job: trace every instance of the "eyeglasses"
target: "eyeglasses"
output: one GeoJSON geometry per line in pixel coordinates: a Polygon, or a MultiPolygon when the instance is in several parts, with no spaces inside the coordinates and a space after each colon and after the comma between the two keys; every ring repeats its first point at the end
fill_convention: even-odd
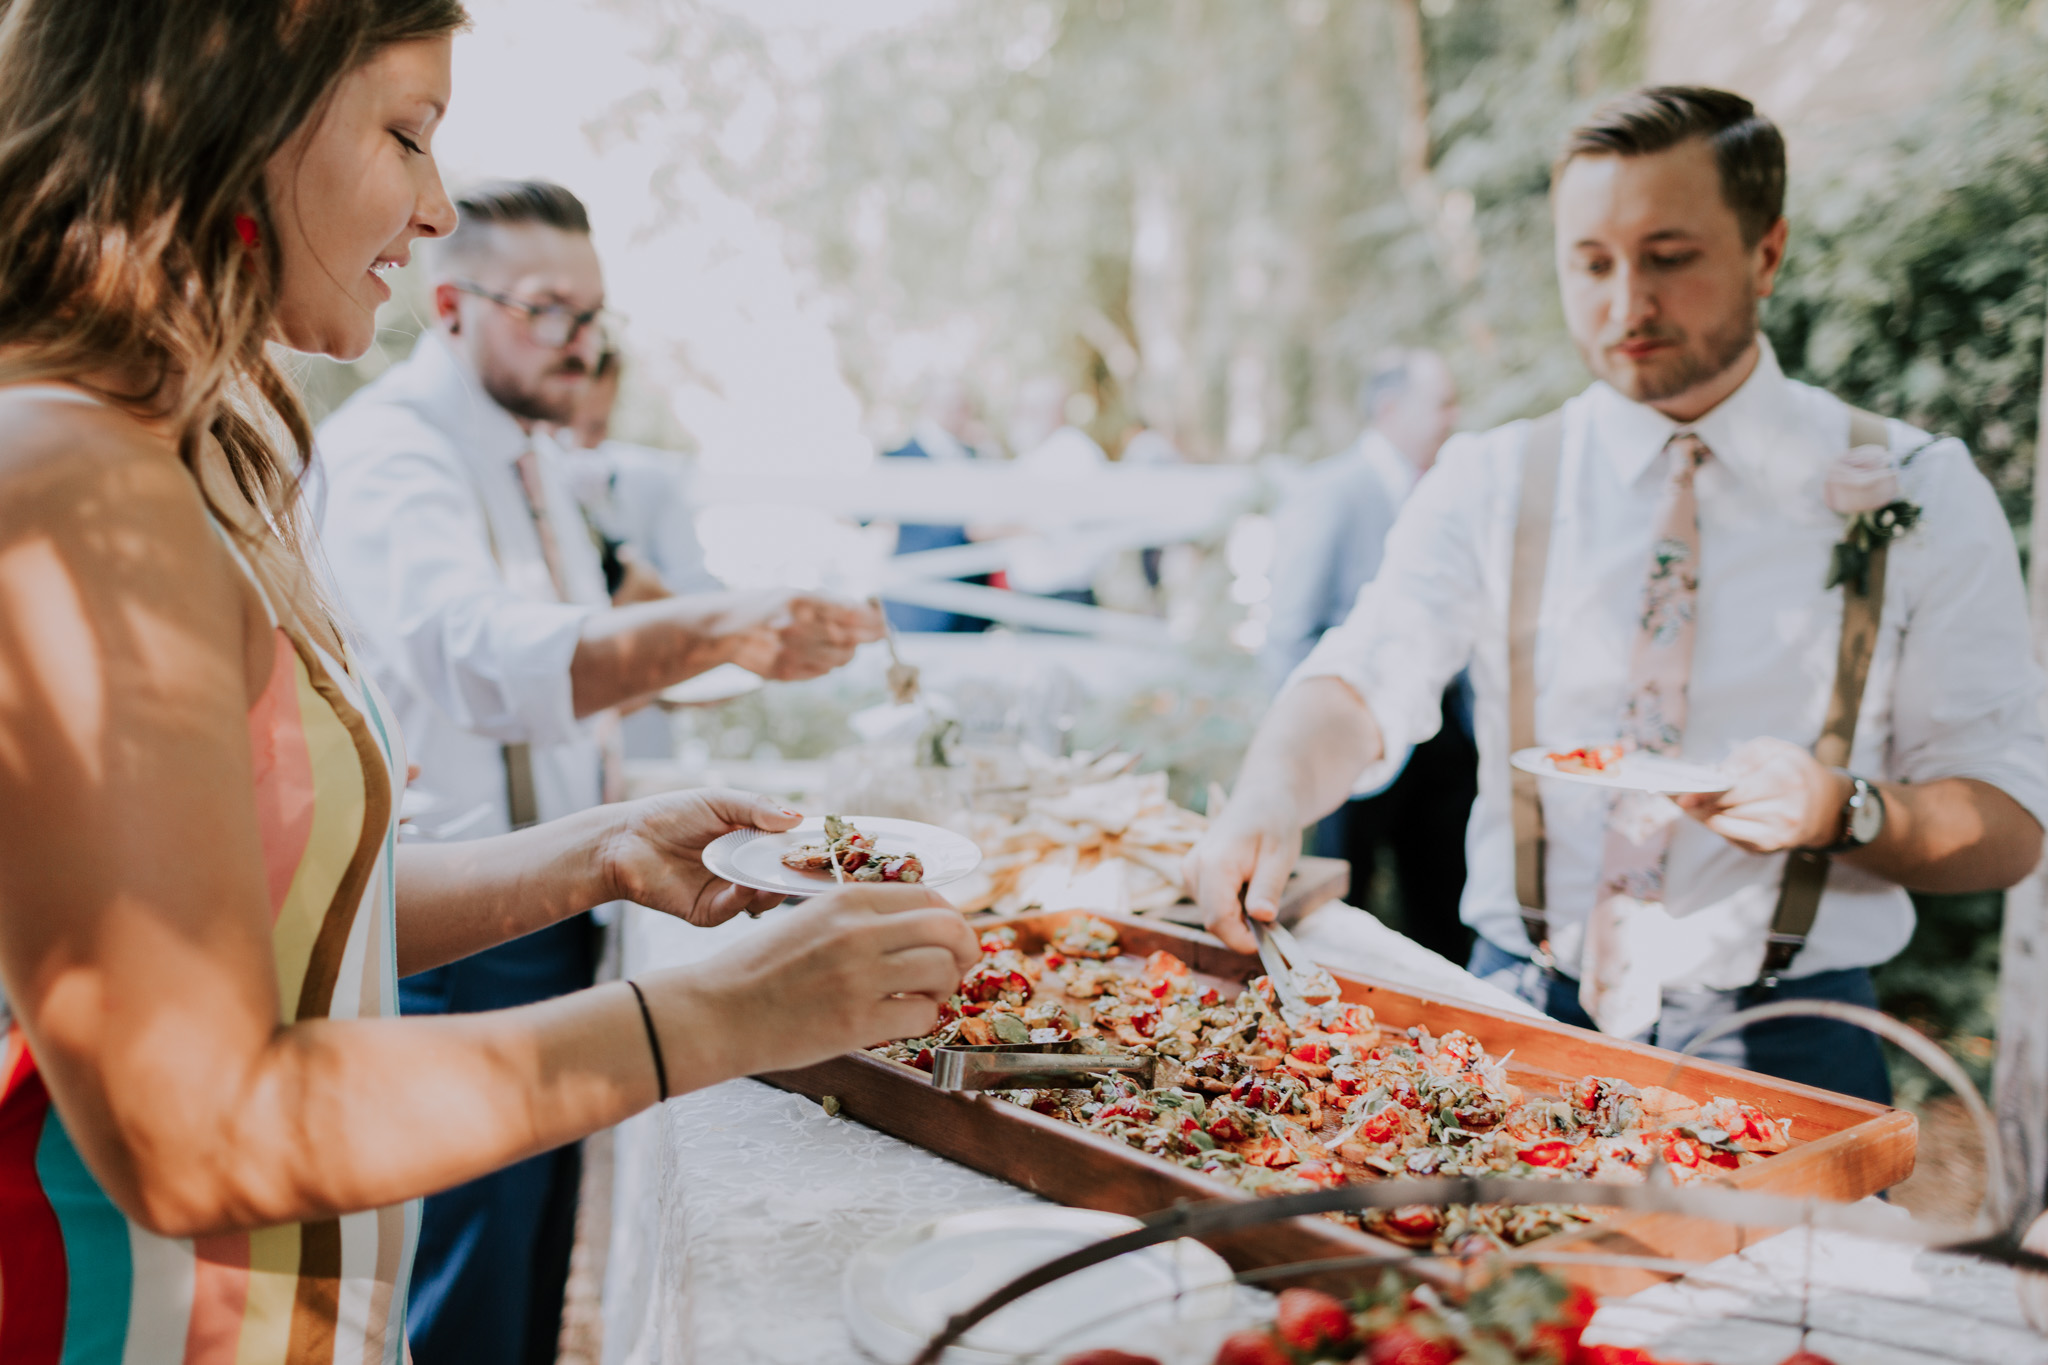
{"type": "Polygon", "coordinates": [[[578,312],[562,304],[538,304],[483,287],[472,282],[455,282],[456,290],[477,296],[524,315],[530,337],[539,345],[549,348],[567,348],[588,327],[596,327],[602,348],[608,348],[614,345],[624,317],[604,307],[578,312]]]}

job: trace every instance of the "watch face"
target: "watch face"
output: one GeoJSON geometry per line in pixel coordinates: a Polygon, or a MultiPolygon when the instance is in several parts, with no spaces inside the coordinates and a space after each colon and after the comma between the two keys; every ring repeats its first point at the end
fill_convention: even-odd
{"type": "Polygon", "coordinates": [[[1881,831],[1884,823],[1884,813],[1881,798],[1874,789],[1859,785],[1859,791],[1850,808],[1849,829],[1852,838],[1859,844],[1866,844],[1875,840],[1881,831]]]}

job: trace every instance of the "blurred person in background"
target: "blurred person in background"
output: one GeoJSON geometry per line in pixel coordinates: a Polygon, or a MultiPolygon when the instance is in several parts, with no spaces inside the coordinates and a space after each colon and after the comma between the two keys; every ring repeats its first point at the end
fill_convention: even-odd
{"type": "Polygon", "coordinates": [[[572,489],[599,546],[606,583],[615,606],[661,597],[721,591],[723,584],[709,571],[695,527],[696,513],[690,498],[688,469],[682,454],[612,439],[611,426],[626,363],[622,351],[610,346],[600,356],[568,423],[552,425],[549,433],[569,457],[563,462],[572,489]]]}
{"type": "MultiPolygon", "coordinates": [[[[1469,968],[1563,1021],[1679,1049],[1746,1006],[1799,999],[1876,1005],[1871,969],[1904,949],[1915,927],[1909,889],[1956,893],[2013,886],[2037,864],[2048,807],[2048,758],[2023,580],[2000,502],[1962,444],[1873,416],[1783,374],[1758,321],[1785,255],[1783,135],[1742,96],[1699,87],[1651,87],[1610,100],[1570,134],[1552,176],[1555,260],[1565,321],[1595,382],[1556,413],[1452,440],[1400,514],[1376,579],[1291,678],[1251,742],[1232,800],[1188,861],[1208,927],[1244,952],[1256,946],[1244,914],[1271,919],[1305,825],[1383,779],[1391,761],[1439,727],[1442,687],[1469,664],[1482,762],[1463,915],[1479,935],[1469,968]],[[1512,775],[1510,734],[1527,724],[1526,741],[1555,752],[1616,742],[1719,766],[1727,790],[1678,798],[1512,775]],[[1889,507],[1902,534],[1864,579],[1830,572],[1867,518],[1889,507]],[[1853,743],[1828,767],[1813,748],[1854,724],[1853,743]]],[[[1876,1037],[1835,1019],[1791,1017],[1757,1023],[1706,1044],[1705,1057],[1884,1103],[1892,1089],[1876,1037]]]]}
{"type": "MultiPolygon", "coordinates": [[[[15,1365],[98,1365],[169,1360],[304,1365],[399,1361],[423,1196],[564,1145],[674,1096],[744,1075],[809,1065],[877,1039],[925,1034],[979,952],[960,915],[922,887],[831,890],[709,959],[523,1007],[455,1017],[399,1018],[397,978],[533,932],[622,897],[703,926],[774,903],[706,873],[701,849],[734,828],[791,829],[796,815],[742,793],[670,793],[463,845],[399,842],[397,813],[409,768],[405,737],[332,606],[304,493],[314,435],[278,349],[351,361],[370,350],[391,269],[456,224],[433,151],[451,97],[452,37],[468,20],[454,0],[181,0],[175,5],[8,0],[0,39],[0,681],[0,979],[0,1359],[15,1365]]],[[[492,1322],[474,1353],[499,1364],[523,1359],[492,1322]]]]}
{"type": "Polygon", "coordinates": [[[1389,531],[1415,484],[1431,467],[1458,420],[1458,395],[1455,380],[1440,354],[1428,349],[1396,349],[1379,354],[1359,391],[1358,408],[1366,426],[1355,441],[1340,452],[1309,467],[1289,490],[1276,517],[1276,543],[1282,548],[1273,565],[1270,628],[1260,661],[1274,688],[1279,686],[1326,632],[1348,616],[1362,587],[1378,573],[1389,531]]]}
{"type": "MultiPolygon", "coordinates": [[[[1093,417],[1094,401],[1055,376],[1039,376],[1020,386],[1013,405],[1009,432],[1018,468],[1031,476],[1047,479],[1086,479],[1109,464],[1102,446],[1078,424],[1093,417]]],[[[1018,546],[1006,574],[1006,586],[1016,591],[1095,606],[1094,578],[1103,566],[1103,555],[1076,543],[1071,535],[1050,534],[1042,537],[1028,533],[1018,546]]]]}
{"type": "MultiPolygon", "coordinates": [[[[545,428],[566,457],[561,463],[599,555],[606,588],[613,606],[627,606],[685,594],[722,591],[723,585],[708,569],[696,530],[687,469],[682,455],[611,439],[610,432],[626,360],[615,346],[603,351],[569,422],[545,428]]],[[[667,715],[656,706],[628,702],[619,707],[618,747],[623,760],[672,758],[675,746],[667,715]]]]}
{"type": "MultiPolygon", "coordinates": [[[[1360,390],[1359,408],[1367,426],[1352,446],[1310,468],[1287,495],[1277,516],[1269,633],[1260,661],[1275,689],[1299,665],[1326,631],[1341,623],[1380,567],[1388,533],[1418,479],[1430,469],[1457,422],[1458,389],[1447,364],[1435,350],[1399,349],[1380,354],[1360,390]]],[[[1466,684],[1461,674],[1443,693],[1439,729],[1415,747],[1394,781],[1374,794],[1352,799],[1318,825],[1314,851],[1350,862],[1352,901],[1363,906],[1378,899],[1378,881],[1392,874],[1404,934],[1456,962],[1464,961],[1472,941],[1458,914],[1465,877],[1464,835],[1477,789],[1477,763],[1466,684]],[[1379,862],[1382,845],[1393,853],[1391,870],[1379,862]]]]}
{"type": "MultiPolygon", "coordinates": [[[[456,200],[461,225],[431,256],[435,324],[408,359],[347,400],[317,434],[327,483],[322,528],[337,587],[365,631],[364,658],[396,711],[421,770],[404,806],[413,838],[475,840],[589,809],[618,793],[617,708],[722,663],[735,662],[773,679],[812,678],[839,666],[881,629],[873,609],[788,594],[692,594],[615,607],[557,446],[537,429],[572,422],[604,352],[605,286],[584,206],[563,187],[534,181],[480,185],[456,200]]],[[[429,1198],[422,1226],[407,1328],[421,1365],[553,1359],[570,1251],[580,1159],[569,1145],[429,1198]]],[[[402,981],[405,1014],[460,1013],[533,1004],[591,985],[600,941],[587,914],[402,981]]]]}
{"type": "MultiPolygon", "coordinates": [[[[948,464],[974,459],[978,453],[967,441],[975,420],[969,389],[956,377],[948,376],[935,380],[928,388],[921,415],[903,444],[882,453],[882,458],[948,464]]],[[[884,604],[890,623],[899,631],[951,632],[978,632],[987,629],[987,620],[914,604],[890,601],[884,604]]],[[[966,526],[907,523],[899,525],[894,554],[903,555],[969,544],[971,536],[966,526]]],[[[986,578],[965,580],[986,583],[986,578]]]]}

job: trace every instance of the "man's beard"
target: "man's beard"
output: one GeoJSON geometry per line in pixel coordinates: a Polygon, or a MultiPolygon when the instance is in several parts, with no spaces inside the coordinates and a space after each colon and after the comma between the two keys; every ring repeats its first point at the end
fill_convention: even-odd
{"type": "Polygon", "coordinates": [[[1687,343],[1682,336],[1653,326],[1628,333],[1623,340],[1645,337],[1680,341],[1668,360],[1669,368],[1654,372],[1637,367],[1630,372],[1632,383],[1621,383],[1600,362],[1605,356],[1586,355],[1589,368],[1627,397],[1643,404],[1671,399],[1711,381],[1734,365],[1752,344],[1758,332],[1758,304],[1752,296],[1741,314],[1702,334],[1696,344],[1687,343]]]}
{"type": "MultiPolygon", "coordinates": [[[[576,390],[559,399],[552,399],[537,387],[526,387],[502,373],[487,373],[481,376],[481,384],[490,398],[514,417],[528,421],[559,425],[567,424],[574,415],[576,390]]],[[[544,374],[543,379],[561,375],[588,375],[588,367],[580,357],[571,356],[544,374]]]]}

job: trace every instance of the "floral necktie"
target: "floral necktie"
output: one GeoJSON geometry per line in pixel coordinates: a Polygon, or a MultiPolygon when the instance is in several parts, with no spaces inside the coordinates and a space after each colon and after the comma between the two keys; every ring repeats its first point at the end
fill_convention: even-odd
{"type": "MultiPolygon", "coordinates": [[[[1695,475],[1711,452],[1695,434],[1675,434],[1665,446],[1669,466],[1630,664],[1629,692],[1622,716],[1621,739],[1645,751],[1677,757],[1683,746],[1695,633],[1700,541],[1695,475]]],[[[1665,861],[1678,812],[1667,797],[1625,792],[1616,802],[1605,835],[1599,892],[1587,927],[1581,973],[1581,1003],[1604,1032],[1633,1037],[1653,1026],[1661,1010],[1661,986],[1639,939],[1662,918],[1665,861]]]]}
{"type": "Polygon", "coordinates": [[[529,444],[516,459],[515,468],[533,522],[545,565],[558,601],[570,600],[562,564],[560,548],[547,510],[546,490],[542,479],[537,451],[529,444]]]}

